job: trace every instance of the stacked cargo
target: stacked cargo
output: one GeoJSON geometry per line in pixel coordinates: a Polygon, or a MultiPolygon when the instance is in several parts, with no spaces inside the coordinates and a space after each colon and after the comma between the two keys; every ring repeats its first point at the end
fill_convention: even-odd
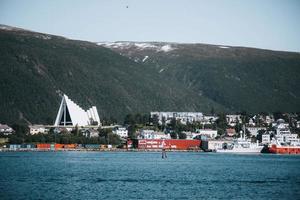
{"type": "Polygon", "coordinates": [[[17,144],[10,144],[9,147],[10,150],[15,150],[13,151],[18,150],[21,148],[21,145],[17,144]]]}
{"type": "Polygon", "coordinates": [[[62,150],[64,147],[64,145],[62,144],[55,143],[55,150],[62,150]]]}
{"type": "Polygon", "coordinates": [[[37,149],[42,150],[50,150],[51,146],[51,144],[43,143],[39,143],[41,144],[37,144],[37,149]]]}
{"type": "Polygon", "coordinates": [[[86,149],[90,149],[95,150],[100,148],[100,145],[98,144],[86,144],[84,146],[86,149]]]}
{"type": "Polygon", "coordinates": [[[74,149],[78,146],[75,144],[65,144],[64,147],[66,149],[74,149]]]}

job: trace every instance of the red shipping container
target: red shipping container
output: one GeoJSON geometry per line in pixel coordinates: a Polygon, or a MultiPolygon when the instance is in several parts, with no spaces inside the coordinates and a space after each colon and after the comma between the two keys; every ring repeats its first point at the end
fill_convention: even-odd
{"type": "Polygon", "coordinates": [[[200,140],[193,140],[175,139],[164,139],[166,140],[160,139],[141,139],[139,140],[138,141],[138,149],[164,149],[162,148],[173,150],[182,150],[199,149],[201,142],[200,140]]]}
{"type": "Polygon", "coordinates": [[[64,144],[64,148],[67,149],[75,149],[77,145],[75,144],[64,144]]]}
{"type": "Polygon", "coordinates": [[[55,147],[55,149],[58,150],[63,148],[65,146],[62,144],[57,144],[56,142],[55,147]]]}
{"type": "Polygon", "coordinates": [[[39,144],[37,144],[37,148],[40,149],[50,149],[51,145],[52,144],[41,143],[39,144]]]}

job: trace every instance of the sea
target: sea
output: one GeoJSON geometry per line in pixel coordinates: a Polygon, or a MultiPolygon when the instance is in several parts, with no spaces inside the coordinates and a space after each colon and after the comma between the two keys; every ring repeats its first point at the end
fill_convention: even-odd
{"type": "Polygon", "coordinates": [[[189,152],[167,152],[167,158],[163,159],[160,152],[83,152],[67,151],[65,152],[0,152],[0,199],[4,200],[9,199],[73,199],[83,200],[93,199],[223,199],[300,199],[300,155],[275,155],[267,154],[247,155],[189,152]]]}

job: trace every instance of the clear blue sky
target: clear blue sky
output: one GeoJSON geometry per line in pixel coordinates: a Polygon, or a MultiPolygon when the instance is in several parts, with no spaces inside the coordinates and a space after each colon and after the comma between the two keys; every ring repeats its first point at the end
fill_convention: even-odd
{"type": "Polygon", "coordinates": [[[294,51],[300,52],[300,0],[209,0],[205,1],[197,0],[94,0],[0,0],[0,23],[46,33],[64,36],[69,38],[93,41],[159,41],[216,44],[255,47],[277,50],[294,51]]]}

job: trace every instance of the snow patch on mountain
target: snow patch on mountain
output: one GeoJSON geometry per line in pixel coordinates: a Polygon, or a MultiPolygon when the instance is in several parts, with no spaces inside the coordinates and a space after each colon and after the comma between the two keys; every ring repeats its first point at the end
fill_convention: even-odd
{"type": "Polygon", "coordinates": [[[168,52],[173,50],[175,49],[170,46],[172,45],[165,45],[161,47],[161,51],[168,52]]]}
{"type": "Polygon", "coordinates": [[[231,47],[225,46],[219,46],[219,48],[226,49],[231,47]]]}
{"type": "Polygon", "coordinates": [[[162,51],[164,52],[168,52],[173,50],[176,49],[169,44],[161,43],[154,43],[136,42],[98,42],[97,45],[103,46],[108,48],[117,49],[125,49],[136,48],[139,50],[153,50],[158,52],[162,51]]]}

